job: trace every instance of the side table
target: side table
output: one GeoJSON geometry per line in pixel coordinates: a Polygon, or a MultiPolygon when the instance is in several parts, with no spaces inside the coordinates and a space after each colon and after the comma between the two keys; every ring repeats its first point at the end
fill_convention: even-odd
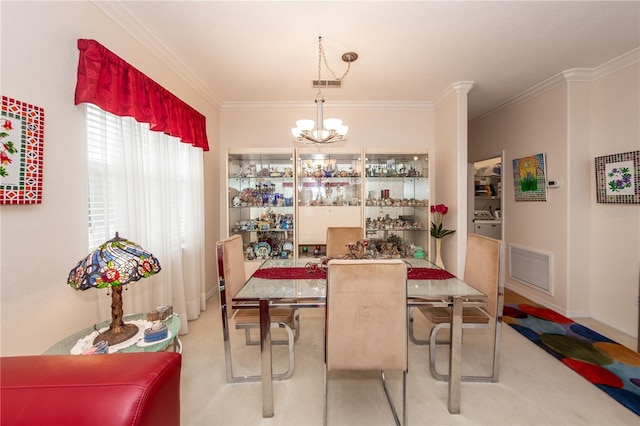
{"type": "MultiPolygon", "coordinates": [[[[116,351],[120,353],[125,352],[157,352],[165,350],[172,343],[174,352],[182,353],[182,344],[178,337],[178,335],[181,325],[181,321],[177,314],[173,314],[164,320],[172,337],[155,343],[149,343],[139,347],[137,343],[116,351]]],[[[99,330],[109,325],[112,320],[108,320],[101,323],[77,332],[63,339],[46,350],[43,355],[68,355],[79,340],[89,335],[97,329],[99,330]]],[[[125,323],[129,321],[140,320],[146,320],[146,313],[126,315],[123,319],[125,323]]]]}

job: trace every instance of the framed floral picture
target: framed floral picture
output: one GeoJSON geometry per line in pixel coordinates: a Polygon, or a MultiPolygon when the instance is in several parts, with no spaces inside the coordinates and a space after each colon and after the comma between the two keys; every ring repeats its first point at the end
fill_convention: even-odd
{"type": "Polygon", "coordinates": [[[42,199],[44,124],[44,112],[42,108],[4,96],[2,95],[0,115],[0,204],[34,204],[41,203],[42,199]]]}
{"type": "Polygon", "coordinates": [[[546,181],[546,174],[545,154],[542,153],[513,160],[513,169],[515,196],[515,201],[546,201],[547,188],[546,181]]]}
{"type": "Polygon", "coordinates": [[[596,187],[597,203],[636,204],[640,203],[640,150],[616,154],[603,156],[595,158],[596,187]]]}

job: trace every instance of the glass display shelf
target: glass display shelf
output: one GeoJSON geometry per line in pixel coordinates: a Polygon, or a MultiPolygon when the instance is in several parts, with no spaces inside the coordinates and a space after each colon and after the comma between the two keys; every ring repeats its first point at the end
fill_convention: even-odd
{"type": "Polygon", "coordinates": [[[375,154],[367,153],[365,169],[365,206],[364,210],[366,235],[381,251],[391,251],[404,257],[413,257],[417,251],[425,253],[428,247],[430,224],[428,166],[426,154],[375,154]]]}
{"type": "Polygon", "coordinates": [[[362,202],[362,153],[324,150],[306,150],[300,149],[297,154],[297,209],[299,226],[297,231],[298,253],[307,248],[309,253],[316,251],[316,246],[325,246],[327,228],[339,226],[348,227],[363,227],[362,202]]]}
{"type": "Polygon", "coordinates": [[[228,157],[229,225],[229,235],[242,234],[246,260],[264,259],[274,257],[286,258],[293,255],[295,235],[294,230],[295,218],[293,161],[291,153],[234,154],[230,153],[228,157]]]}
{"type": "Polygon", "coordinates": [[[359,153],[354,154],[344,153],[339,154],[313,153],[299,152],[298,157],[298,206],[360,206],[362,201],[362,170],[361,157],[359,153]]]}

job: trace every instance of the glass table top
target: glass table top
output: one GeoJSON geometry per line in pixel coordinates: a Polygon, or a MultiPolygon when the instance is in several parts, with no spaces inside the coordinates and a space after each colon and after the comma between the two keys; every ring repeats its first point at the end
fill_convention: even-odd
{"type": "MultiPolygon", "coordinates": [[[[181,321],[178,315],[174,314],[163,320],[167,325],[170,336],[166,339],[153,343],[147,343],[142,340],[135,343],[125,348],[115,351],[119,353],[126,352],[156,352],[164,350],[171,344],[178,335],[181,325],[181,321]]],[[[43,353],[46,355],[68,355],[81,338],[83,339],[94,331],[94,325],[83,330],[77,332],[63,339],[49,348],[43,353]]],[[[146,320],[146,313],[141,313],[124,316],[123,319],[125,323],[132,321],[146,320]]],[[[107,326],[111,323],[110,319],[99,324],[95,325],[95,328],[99,330],[107,326]]]]}
{"type": "MultiPolygon", "coordinates": [[[[312,278],[278,278],[278,279],[250,277],[243,287],[233,299],[234,302],[253,301],[261,299],[268,299],[272,301],[284,301],[288,300],[303,301],[323,301],[326,297],[326,278],[318,278],[318,274],[309,274],[312,278]]],[[[407,279],[407,294],[409,299],[440,300],[448,300],[453,296],[482,299],[486,297],[483,293],[456,277],[444,279],[407,279]]],[[[297,259],[271,259],[264,262],[260,269],[271,268],[303,268],[308,265],[321,263],[319,258],[299,258],[297,259]]],[[[438,268],[425,259],[406,259],[409,268],[438,268]]]]}

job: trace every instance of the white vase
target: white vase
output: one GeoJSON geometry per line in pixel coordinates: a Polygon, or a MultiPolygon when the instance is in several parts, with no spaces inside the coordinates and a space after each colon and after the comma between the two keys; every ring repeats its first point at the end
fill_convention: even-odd
{"type": "Polygon", "coordinates": [[[442,239],[440,238],[436,238],[435,241],[436,245],[435,252],[435,265],[444,270],[445,268],[442,258],[441,253],[441,245],[442,239]]]}

